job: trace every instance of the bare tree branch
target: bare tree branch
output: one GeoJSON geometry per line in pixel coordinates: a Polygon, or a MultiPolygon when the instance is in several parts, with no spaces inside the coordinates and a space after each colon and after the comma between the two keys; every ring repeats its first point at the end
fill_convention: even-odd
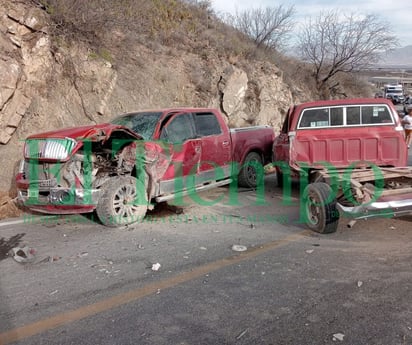
{"type": "Polygon", "coordinates": [[[228,16],[228,23],[250,38],[255,42],[257,48],[276,49],[280,49],[286,45],[289,35],[293,28],[294,24],[293,17],[295,13],[295,10],[293,6],[287,7],[281,6],[273,7],[259,8],[240,11],[236,11],[235,15],[228,16]]]}
{"type": "Polygon", "coordinates": [[[298,40],[299,52],[304,61],[312,64],[314,76],[318,90],[322,94],[324,90],[336,89],[336,83],[333,79],[338,73],[352,73],[365,68],[378,61],[380,53],[395,48],[398,44],[397,38],[391,33],[389,25],[374,15],[359,16],[354,14],[343,15],[336,11],[322,12],[315,18],[310,18],[303,25],[298,40]]]}

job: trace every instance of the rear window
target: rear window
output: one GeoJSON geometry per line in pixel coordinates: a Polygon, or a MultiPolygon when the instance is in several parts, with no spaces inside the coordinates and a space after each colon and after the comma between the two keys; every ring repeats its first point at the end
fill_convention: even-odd
{"type": "Polygon", "coordinates": [[[324,107],[305,109],[302,113],[297,127],[302,129],[309,128],[348,126],[356,126],[394,124],[393,119],[387,106],[385,105],[360,105],[358,106],[346,106],[324,107]]]}

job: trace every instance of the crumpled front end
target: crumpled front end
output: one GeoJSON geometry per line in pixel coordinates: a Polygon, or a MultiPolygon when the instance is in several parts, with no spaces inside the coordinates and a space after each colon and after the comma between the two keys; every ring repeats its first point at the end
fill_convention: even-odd
{"type": "Polygon", "coordinates": [[[20,167],[19,173],[16,178],[16,182],[18,195],[18,200],[20,204],[34,211],[55,214],[61,214],[84,213],[93,211],[97,203],[100,191],[90,183],[92,179],[85,178],[82,171],[84,163],[84,157],[81,155],[75,155],[67,162],[47,162],[31,159],[22,160],[20,167]]]}
{"type": "Polygon", "coordinates": [[[92,212],[97,206],[101,193],[101,187],[113,177],[120,176],[134,176],[145,181],[148,200],[155,194],[156,186],[170,163],[170,158],[163,151],[162,146],[155,142],[145,141],[131,135],[122,129],[112,132],[110,137],[102,136],[77,141],[71,138],[30,138],[25,142],[24,155],[16,180],[19,203],[33,211],[54,214],[67,214],[92,212]]]}
{"type": "Polygon", "coordinates": [[[100,195],[99,187],[112,175],[130,173],[134,166],[122,158],[122,148],[120,144],[129,145],[131,141],[130,136],[127,141],[123,140],[119,145],[118,153],[113,153],[113,142],[100,139],[96,141],[89,140],[77,141],[71,138],[30,138],[26,140],[24,151],[24,160],[22,160],[16,182],[19,202],[33,211],[56,214],[84,213],[94,211],[100,195]]]}

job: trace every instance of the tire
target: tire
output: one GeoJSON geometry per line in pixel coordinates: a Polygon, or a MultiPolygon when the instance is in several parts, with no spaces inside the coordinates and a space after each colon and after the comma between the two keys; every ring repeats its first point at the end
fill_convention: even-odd
{"type": "Polygon", "coordinates": [[[323,234],[336,232],[338,226],[339,216],[339,212],[336,206],[336,197],[331,200],[332,190],[328,184],[321,182],[317,182],[308,185],[305,189],[303,194],[304,212],[305,220],[308,227],[312,230],[323,234]]]}
{"type": "Polygon", "coordinates": [[[241,169],[238,175],[238,182],[239,186],[249,188],[256,188],[259,178],[259,173],[261,173],[263,178],[264,171],[262,163],[262,158],[257,152],[251,152],[247,154],[241,169]]]}
{"type": "Polygon", "coordinates": [[[100,197],[96,208],[96,212],[99,219],[105,226],[116,227],[127,225],[137,222],[142,222],[147,210],[147,198],[144,183],[131,176],[113,177],[101,187],[102,193],[100,197]],[[137,201],[136,205],[133,201],[137,201]]]}

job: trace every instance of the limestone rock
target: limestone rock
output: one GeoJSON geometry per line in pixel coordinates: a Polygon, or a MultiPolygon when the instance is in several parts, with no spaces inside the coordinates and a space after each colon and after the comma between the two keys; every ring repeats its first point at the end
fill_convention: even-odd
{"type": "Polygon", "coordinates": [[[20,78],[22,72],[21,67],[17,61],[13,59],[6,59],[4,60],[0,60],[0,75],[2,76],[0,80],[0,110],[3,109],[7,101],[9,101],[14,93],[17,86],[18,81],[20,78]]]}
{"type": "Polygon", "coordinates": [[[127,41],[123,32],[113,32],[113,50],[109,52],[93,51],[91,47],[79,42],[74,45],[52,45],[52,40],[48,33],[48,23],[47,14],[32,2],[0,0],[0,110],[0,155],[5,163],[0,172],[0,192],[9,190],[21,155],[24,138],[32,134],[65,127],[83,125],[107,121],[112,117],[121,113],[139,110],[178,106],[203,107],[215,107],[222,111],[231,127],[268,124],[278,130],[283,117],[292,101],[290,87],[284,82],[282,72],[272,64],[258,61],[251,63],[243,61],[241,57],[224,58],[212,50],[202,55],[166,47],[145,45],[136,40],[127,46],[127,56],[116,56],[119,45],[127,41]]]}

